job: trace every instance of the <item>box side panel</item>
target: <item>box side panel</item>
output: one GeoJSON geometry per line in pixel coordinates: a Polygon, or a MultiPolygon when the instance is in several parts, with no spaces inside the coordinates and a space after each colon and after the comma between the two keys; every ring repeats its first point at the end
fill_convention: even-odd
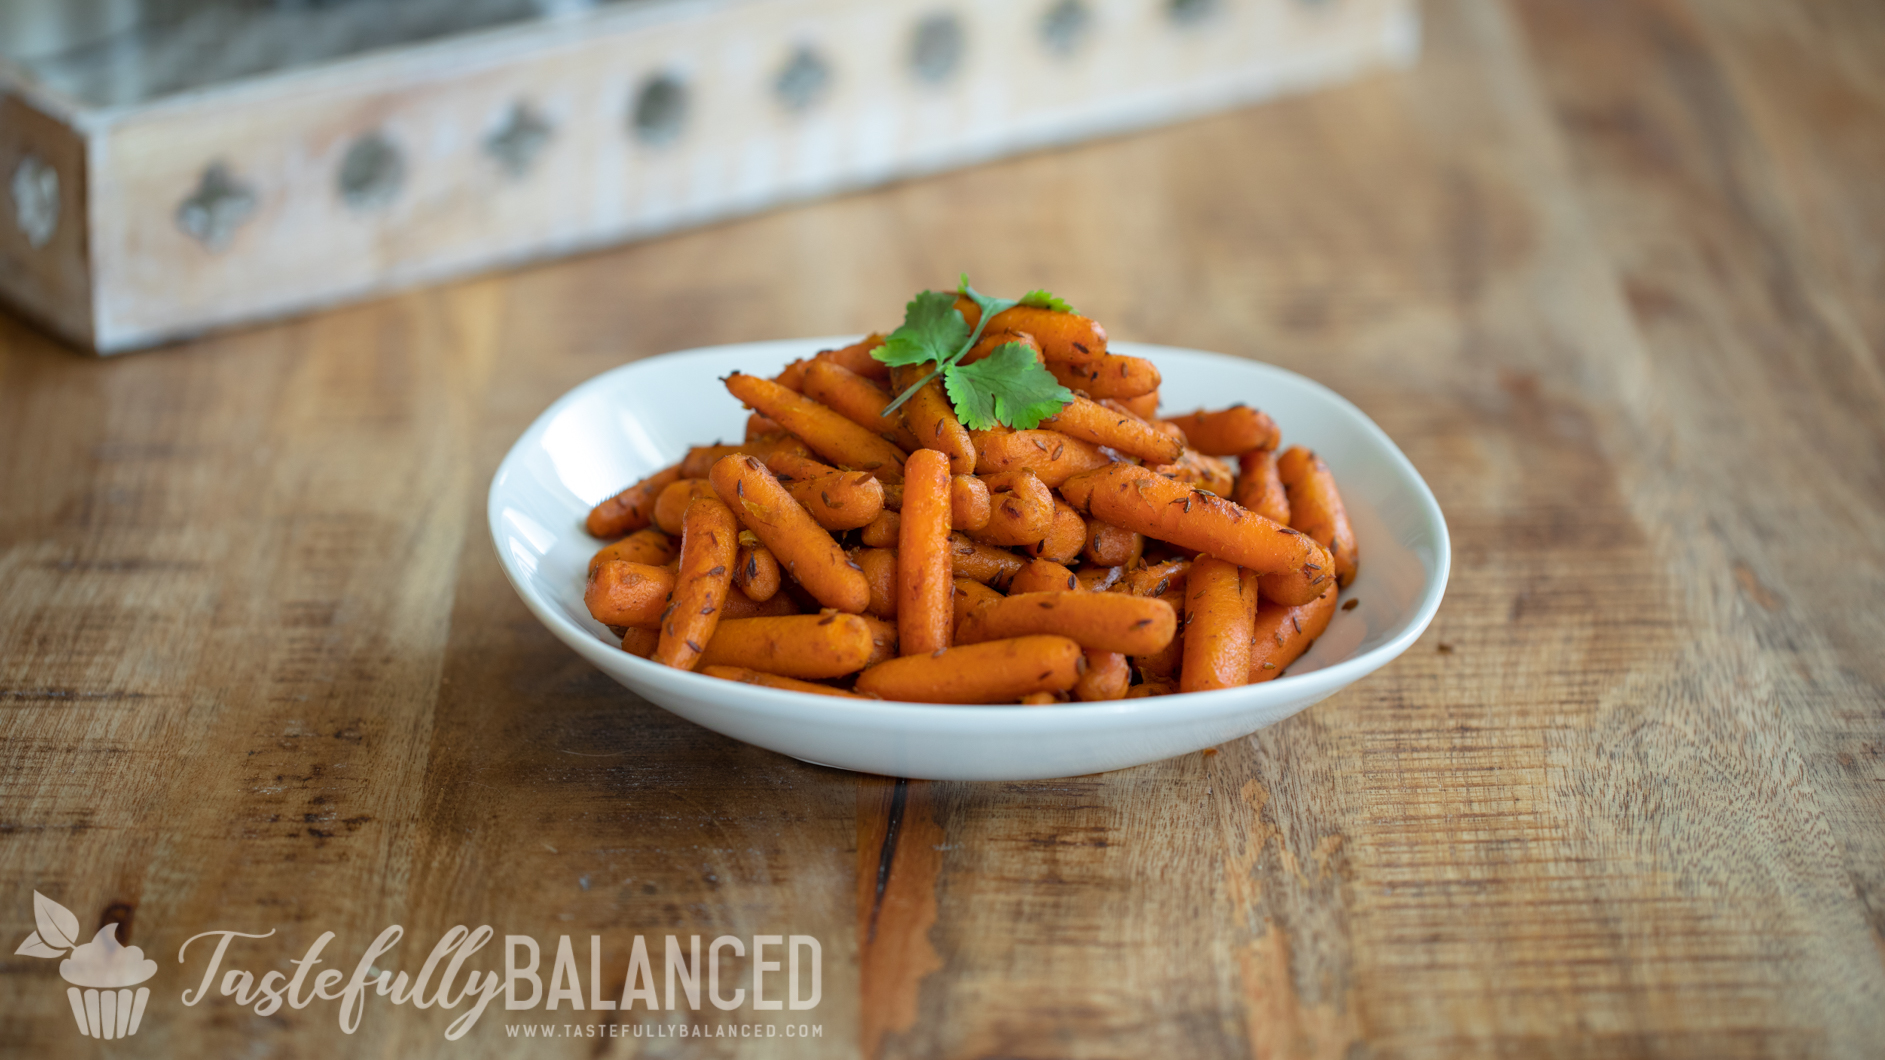
{"type": "Polygon", "coordinates": [[[18,96],[0,91],[0,299],[68,340],[89,347],[93,344],[93,293],[88,246],[88,170],[85,140],[80,134],[37,109],[18,96]]]}
{"type": "Polygon", "coordinates": [[[580,32],[522,32],[501,48],[488,39],[350,66],[346,76],[286,78],[280,86],[249,86],[118,118],[96,155],[101,343],[124,348],[223,324],[280,314],[422,280],[576,250],[1039,146],[1164,121],[1346,78],[1397,55],[1413,6],[1404,0],[1195,4],[1087,3],[1087,22],[1056,38],[1038,6],[983,0],[957,5],[954,28],[936,29],[934,6],[913,1],[771,0],[737,5],[676,5],[673,18],[586,22],[580,32]]]}

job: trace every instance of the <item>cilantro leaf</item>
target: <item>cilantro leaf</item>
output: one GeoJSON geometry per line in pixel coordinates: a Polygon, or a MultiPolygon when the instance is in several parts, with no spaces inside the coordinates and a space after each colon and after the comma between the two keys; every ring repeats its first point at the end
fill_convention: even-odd
{"type": "Polygon", "coordinates": [[[941,362],[957,354],[969,338],[970,330],[962,314],[955,309],[955,294],[948,292],[923,291],[907,304],[904,324],[889,334],[884,345],[872,351],[873,358],[892,367],[935,361],[941,362]]]}
{"type": "Polygon", "coordinates": [[[961,422],[971,429],[986,430],[1003,423],[1024,430],[1036,427],[1044,419],[1056,414],[1074,397],[1035,358],[1033,351],[1019,343],[1007,343],[997,348],[989,356],[972,364],[951,364],[944,372],[945,387],[961,422]]]}
{"type": "Polygon", "coordinates": [[[1018,304],[1031,307],[1061,312],[1070,313],[1074,312],[1073,308],[1064,300],[1043,289],[1037,289],[1026,294],[1020,299],[1018,304]]]}
{"type": "Polygon", "coordinates": [[[1018,304],[1013,300],[995,298],[981,294],[972,287],[965,272],[959,276],[959,293],[975,302],[981,311],[979,331],[987,326],[987,322],[1000,313],[1018,304]]]}

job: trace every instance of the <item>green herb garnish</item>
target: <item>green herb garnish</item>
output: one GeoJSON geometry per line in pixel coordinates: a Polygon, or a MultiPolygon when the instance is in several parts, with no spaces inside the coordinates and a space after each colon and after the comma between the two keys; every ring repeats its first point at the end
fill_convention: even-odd
{"type": "Polygon", "coordinates": [[[1035,359],[1033,351],[1018,343],[1005,343],[977,362],[965,365],[959,361],[972,349],[993,317],[1017,304],[1063,312],[1073,311],[1066,302],[1044,290],[1032,291],[1017,300],[991,298],[972,289],[965,274],[960,277],[960,293],[978,304],[982,315],[973,331],[955,305],[958,292],[922,291],[907,304],[905,320],[871,356],[893,367],[935,362],[936,368],[904,390],[885,410],[886,414],[900,407],[939,374],[960,422],[974,430],[987,430],[1001,424],[1027,430],[1059,412],[1074,397],[1035,359]]]}

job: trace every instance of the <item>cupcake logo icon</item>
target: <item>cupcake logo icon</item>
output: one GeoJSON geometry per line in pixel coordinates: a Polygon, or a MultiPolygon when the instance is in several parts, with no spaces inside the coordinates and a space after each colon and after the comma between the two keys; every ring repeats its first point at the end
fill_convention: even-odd
{"type": "Polygon", "coordinates": [[[75,914],[35,890],[34,909],[37,929],[16,949],[15,954],[47,958],[62,958],[59,974],[71,985],[66,992],[81,1034],[106,1039],[127,1037],[137,1032],[150,992],[148,987],[140,986],[158,972],[156,961],[145,958],[141,948],[123,946],[117,938],[118,923],[106,923],[89,942],[79,943],[80,927],[75,914]]]}

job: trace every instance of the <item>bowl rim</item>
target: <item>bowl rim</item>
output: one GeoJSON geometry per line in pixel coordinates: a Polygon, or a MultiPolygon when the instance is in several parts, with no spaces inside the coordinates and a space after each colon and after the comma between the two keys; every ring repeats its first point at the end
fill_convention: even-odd
{"type": "Polygon", "coordinates": [[[912,722],[947,724],[972,712],[985,723],[1002,724],[998,719],[1012,719],[1012,728],[1032,730],[1049,719],[1102,721],[1171,712],[1174,702],[1183,702],[1191,719],[1246,711],[1254,692],[1288,690],[1289,698],[1330,695],[1394,660],[1425,632],[1437,612],[1450,577],[1451,541],[1443,512],[1424,478],[1386,432],[1355,404],[1315,379],[1261,360],[1182,347],[1127,341],[1109,342],[1109,348],[1139,356],[1227,361],[1284,375],[1322,395],[1346,411],[1384,451],[1402,478],[1411,484],[1419,513],[1435,541],[1436,563],[1409,618],[1393,636],[1371,649],[1320,669],[1259,684],[1199,692],[1088,703],[1058,703],[1050,711],[1013,704],[943,704],[830,696],[739,683],[664,666],[611,647],[531,591],[503,544],[501,492],[511,472],[525,459],[527,444],[537,444],[564,412],[617,375],[629,374],[651,363],[749,350],[757,355],[802,349],[810,353],[859,341],[855,335],[753,341],[696,347],[639,358],[583,380],[558,397],[512,442],[494,473],[487,495],[487,528],[502,571],[523,603],[556,637],[599,668],[611,660],[659,684],[677,680],[698,689],[706,700],[718,700],[730,693],[749,697],[754,705],[815,706],[827,712],[865,717],[889,713],[912,722]]]}

